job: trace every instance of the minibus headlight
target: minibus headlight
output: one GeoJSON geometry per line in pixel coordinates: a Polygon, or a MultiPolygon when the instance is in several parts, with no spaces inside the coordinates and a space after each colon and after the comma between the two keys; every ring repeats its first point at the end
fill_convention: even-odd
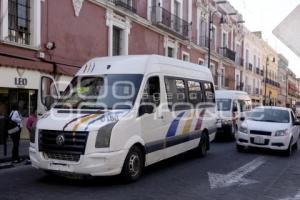
{"type": "Polygon", "coordinates": [[[110,141],[112,130],[116,123],[113,123],[109,124],[99,129],[98,133],[97,134],[95,146],[95,148],[108,148],[110,145],[110,141]]]}
{"type": "Polygon", "coordinates": [[[275,136],[286,136],[288,134],[288,130],[286,129],[284,130],[279,130],[275,132],[275,136]]]}

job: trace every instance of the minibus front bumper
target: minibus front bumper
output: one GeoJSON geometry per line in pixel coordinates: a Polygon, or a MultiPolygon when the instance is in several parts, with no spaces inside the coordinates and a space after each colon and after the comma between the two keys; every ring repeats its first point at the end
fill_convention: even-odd
{"type": "Polygon", "coordinates": [[[71,173],[83,175],[100,176],[110,176],[117,175],[121,173],[124,161],[127,154],[129,150],[122,150],[114,152],[102,153],[93,153],[81,155],[79,161],[77,162],[62,160],[50,159],[45,156],[43,152],[39,152],[31,146],[29,150],[30,158],[33,167],[44,170],[49,171],[53,171],[67,173],[71,173]]]}

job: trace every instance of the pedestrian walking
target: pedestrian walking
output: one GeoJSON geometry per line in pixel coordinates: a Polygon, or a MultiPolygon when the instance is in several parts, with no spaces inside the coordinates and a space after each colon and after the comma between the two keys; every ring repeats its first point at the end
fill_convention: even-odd
{"type": "Polygon", "coordinates": [[[16,105],[14,105],[10,114],[9,117],[10,124],[16,124],[10,126],[8,132],[11,138],[13,143],[12,154],[12,159],[13,163],[18,163],[21,161],[19,155],[19,150],[20,136],[22,128],[22,117],[19,111],[18,110],[18,106],[16,105]],[[13,127],[14,126],[16,127],[13,127]]]}
{"type": "Polygon", "coordinates": [[[36,127],[37,119],[37,112],[35,108],[32,113],[30,115],[27,121],[26,127],[28,130],[30,134],[30,140],[32,141],[34,139],[36,127]]]}

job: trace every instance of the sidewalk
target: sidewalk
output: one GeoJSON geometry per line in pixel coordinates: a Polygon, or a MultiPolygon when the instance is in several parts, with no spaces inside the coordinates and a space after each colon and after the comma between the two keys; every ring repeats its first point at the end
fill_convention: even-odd
{"type": "MultiPolygon", "coordinates": [[[[11,160],[12,154],[11,156],[12,150],[12,142],[13,141],[9,140],[7,142],[7,154],[8,155],[4,156],[4,145],[0,145],[0,163],[11,162],[11,160]]],[[[28,151],[30,142],[29,140],[25,140],[21,139],[20,142],[19,150],[19,154],[21,158],[26,159],[29,157],[29,153],[28,151]]]]}

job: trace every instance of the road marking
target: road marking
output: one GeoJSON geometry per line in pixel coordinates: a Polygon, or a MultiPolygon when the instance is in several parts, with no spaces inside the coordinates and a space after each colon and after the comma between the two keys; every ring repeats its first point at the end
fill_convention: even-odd
{"type": "Polygon", "coordinates": [[[299,190],[298,190],[296,195],[294,196],[296,197],[293,197],[281,199],[279,200],[300,200],[300,187],[299,190]]]}
{"type": "Polygon", "coordinates": [[[258,181],[244,178],[243,177],[248,174],[252,172],[265,163],[265,159],[261,157],[259,157],[243,166],[237,169],[236,170],[224,175],[223,174],[211,173],[209,171],[208,175],[211,189],[221,188],[230,187],[234,185],[247,185],[251,184],[258,183],[258,181]]]}

